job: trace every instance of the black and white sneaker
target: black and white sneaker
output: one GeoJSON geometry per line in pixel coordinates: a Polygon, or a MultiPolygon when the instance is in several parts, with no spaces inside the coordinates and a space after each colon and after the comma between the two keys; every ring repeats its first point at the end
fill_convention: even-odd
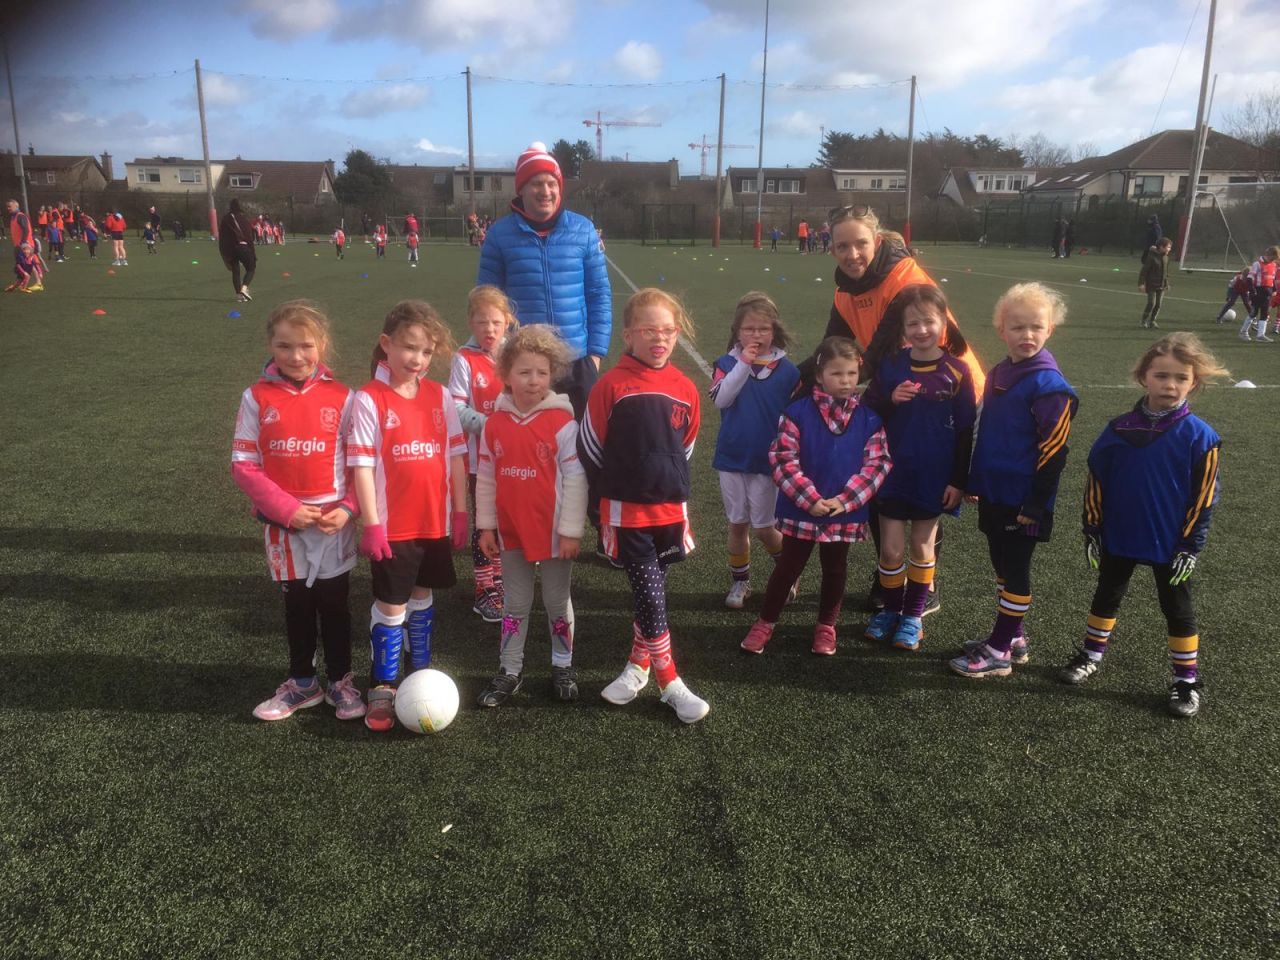
{"type": "Polygon", "coordinates": [[[1083,648],[1078,648],[1072,658],[1059,672],[1058,676],[1062,682],[1073,685],[1080,685],[1097,673],[1101,665],[1101,659],[1092,659],[1083,648]]]}
{"type": "Polygon", "coordinates": [[[573,667],[566,667],[552,666],[551,671],[552,685],[557,698],[562,701],[573,701],[577,699],[579,693],[576,681],[576,673],[573,667]]]}
{"type": "Polygon", "coordinates": [[[871,581],[864,607],[865,611],[874,614],[884,609],[884,602],[880,592],[880,587],[878,570],[873,568],[871,581]]]}
{"type": "Polygon", "coordinates": [[[940,592],[937,584],[935,580],[927,597],[926,604],[921,616],[925,617],[941,611],[940,592]]]}
{"type": "Polygon", "coordinates": [[[491,679],[488,686],[478,699],[479,705],[483,707],[495,707],[503,704],[522,687],[522,674],[511,675],[504,672],[496,675],[491,679]]]}
{"type": "Polygon", "coordinates": [[[1167,709],[1173,716],[1182,718],[1195,716],[1198,712],[1204,698],[1202,686],[1199,681],[1191,682],[1183,680],[1178,680],[1171,685],[1167,702],[1167,709]]]}

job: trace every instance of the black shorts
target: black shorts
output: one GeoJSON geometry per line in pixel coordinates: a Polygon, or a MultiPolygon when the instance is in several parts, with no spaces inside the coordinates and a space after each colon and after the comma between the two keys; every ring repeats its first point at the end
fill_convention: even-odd
{"type": "Polygon", "coordinates": [[[450,538],[420,539],[391,542],[393,557],[389,560],[371,562],[372,594],[377,601],[393,605],[402,605],[408,602],[412,590],[415,586],[430,589],[454,587],[457,581],[453,563],[450,538]]]}
{"type": "Polygon", "coordinates": [[[878,516],[902,522],[933,519],[942,515],[940,510],[928,510],[915,504],[902,500],[878,498],[875,502],[878,516]]]}
{"type": "Polygon", "coordinates": [[[1018,524],[1017,519],[1019,508],[980,501],[978,506],[979,522],[979,530],[989,537],[1004,534],[1021,534],[1031,537],[1038,542],[1048,542],[1051,537],[1054,516],[1052,511],[1046,511],[1038,524],[1027,526],[1018,524]]]}
{"type": "Polygon", "coordinates": [[[663,567],[683,560],[693,547],[692,534],[686,521],[671,524],[638,528],[615,527],[607,524],[601,527],[601,539],[605,552],[614,559],[624,564],[643,563],[655,561],[663,567]]]}
{"type": "Polygon", "coordinates": [[[111,239],[116,241],[120,241],[124,240],[124,231],[112,231],[110,235],[111,239]]]}

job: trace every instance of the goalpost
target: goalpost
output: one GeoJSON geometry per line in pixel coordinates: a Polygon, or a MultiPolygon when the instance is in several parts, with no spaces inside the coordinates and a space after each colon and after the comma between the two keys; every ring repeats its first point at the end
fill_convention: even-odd
{"type": "Polygon", "coordinates": [[[1179,264],[1182,271],[1236,272],[1252,263],[1266,247],[1280,244],[1280,182],[1255,182],[1206,186],[1197,191],[1196,200],[1189,213],[1186,233],[1179,264]]]}

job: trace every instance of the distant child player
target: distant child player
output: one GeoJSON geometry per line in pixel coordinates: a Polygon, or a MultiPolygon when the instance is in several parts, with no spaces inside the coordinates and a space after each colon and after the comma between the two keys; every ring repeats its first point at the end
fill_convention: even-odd
{"type": "Polygon", "coordinates": [[[776,560],[782,548],[782,537],[774,525],[774,505],[777,493],[771,474],[768,451],[777,432],[778,417],[790,401],[800,378],[799,370],[785,355],[791,339],[781,322],[778,307],[767,294],[753,290],[738,300],[730,331],[729,352],[716,360],[709,395],[722,417],[712,466],[718,471],[722,498],[728,522],[728,547],[731,584],[725,603],[730,609],[741,609],[750,594],[750,534],[753,529],[767,552],[776,560]]]}
{"type": "Polygon", "coordinates": [[[656,288],[643,288],[629,299],[624,310],[622,337],[626,349],[621,359],[591,389],[578,440],[579,457],[599,500],[601,547],[609,557],[622,563],[633,593],[634,617],[631,653],[623,672],[601,691],[604,699],[619,706],[633,701],[647,685],[652,668],[663,700],[683,723],[693,723],[705,717],[711,707],[691,691],[678,675],[672,656],[666,597],[667,566],[683,559],[694,546],[689,520],[690,462],[700,423],[700,399],[695,385],[670,361],[680,335],[692,336],[692,324],[678,299],[656,288]]]}
{"type": "Polygon", "coordinates": [[[408,641],[408,672],[429,667],[434,615],[432,590],[456,585],[451,550],[465,545],[468,518],[465,509],[465,441],[453,402],[442,385],[425,378],[434,356],[447,360],[453,345],[447,326],[429,303],[411,300],[398,303],[388,314],[374,351],[374,378],[356,393],[347,453],[364,525],[359,550],[370,559],[374,602],[371,612],[372,673],[365,724],[374,731],[388,731],[395,723],[394,700],[406,630],[408,641]]]}
{"type": "Polygon", "coordinates": [[[157,231],[148,223],[143,230],[142,236],[147,248],[148,254],[156,254],[156,245],[157,231]]]}
{"type": "MultiPolygon", "coordinates": [[[[495,286],[483,285],[473,289],[468,296],[468,325],[472,336],[454,355],[449,382],[449,389],[462,427],[467,436],[468,491],[474,504],[478,461],[479,437],[503,390],[503,382],[497,368],[497,358],[507,334],[517,326],[513,306],[504,292],[495,286]]],[[[473,610],[487,622],[496,623],[502,621],[503,611],[502,561],[500,557],[492,557],[479,547],[480,528],[477,524],[471,542],[475,584],[473,610]]]]}
{"type": "Polygon", "coordinates": [[[15,281],[5,288],[6,292],[20,291],[26,293],[40,292],[43,288],[43,269],[39,258],[35,253],[30,243],[23,243],[16,252],[14,268],[15,281]]]}
{"type": "Polygon", "coordinates": [[[97,225],[93,218],[86,213],[82,219],[82,233],[88,249],[89,259],[97,259],[96,254],[96,247],[98,242],[99,236],[97,225]]]}
{"type": "Polygon", "coordinates": [[[1174,675],[1166,706],[1177,717],[1195,716],[1204,697],[1197,671],[1199,641],[1189,581],[1205,545],[1218,490],[1218,464],[1221,441],[1213,428],[1189,411],[1188,400],[1210,379],[1228,374],[1194,334],[1173,333],[1158,341],[1141,356],[1132,376],[1147,392],[1131,411],[1111,421],[1091,449],[1083,518],[1087,559],[1100,576],[1087,621],[1084,644],[1059,674],[1064,682],[1081,685],[1100,669],[1131,577],[1137,564],[1152,567],[1157,595],[1167,626],[1167,642],[1174,675]]]}
{"type": "Polygon", "coordinates": [[[346,439],[352,404],[352,390],[335,380],[324,362],[330,343],[328,319],[312,304],[298,299],[279,305],[267,320],[267,338],[271,356],[259,380],[242,394],[233,442],[232,475],[262,521],[269,572],[283,594],[290,670],[284,683],[252,712],[259,720],[278,721],[324,700],[335,707],[338,719],[355,719],[365,715],[365,705],[351,673],[351,620],[348,601],[349,575],[357,560],[354,527],[355,498],[346,464],[346,439]],[[322,641],[329,682],[327,692],[318,683],[314,661],[318,638],[322,641]]]}
{"type": "Polygon", "coordinates": [[[550,387],[563,376],[571,357],[568,347],[550,325],[530,325],[515,331],[502,348],[497,367],[506,387],[483,428],[476,497],[480,549],[496,560],[500,554],[506,578],[505,607],[500,636],[500,668],[478,700],[481,706],[499,706],[522,686],[523,655],[534,596],[534,580],[540,569],[542,603],[546,613],[552,644],[551,684],[558,700],[573,701],[579,694],[572,662],[575,621],[570,596],[572,563],[578,552],[586,518],[587,484],[577,452],[578,428],[569,399],[550,387]]]}
{"type": "Polygon", "coordinates": [[[813,634],[812,653],[828,657],[836,653],[836,624],[844,597],[849,545],[868,539],[869,503],[888,475],[892,466],[881,419],[855,395],[861,366],[857,343],[845,337],[829,337],[815,351],[815,385],[811,393],[787,406],[780,420],[779,431],[769,454],[778,495],[776,501],[777,525],[783,540],[781,555],[767,583],[762,612],[741,644],[742,649],[759,655],[771,638],[791,586],[799,577],[817,545],[822,572],[818,618],[813,634]]]}
{"type": "Polygon", "coordinates": [[[1067,441],[1078,400],[1045,343],[1066,318],[1066,306],[1057,291],[1037,282],[1013,285],[995,305],[994,324],[1009,354],[989,372],[983,396],[982,416],[972,460],[968,491],[978,498],[979,528],[986,536],[999,594],[997,615],[990,637],[966,644],[964,655],[950,661],[950,669],[968,678],[1003,677],[1012,673],[1012,663],[1030,659],[1023,623],[1031,604],[1031,563],[1036,544],[1050,540],[1058,484],[1068,453],[1067,441]]]}
{"type": "Polygon", "coordinates": [[[408,253],[408,262],[412,267],[416,267],[419,261],[419,237],[416,231],[408,234],[406,240],[406,245],[408,253]]]}
{"type": "Polygon", "coordinates": [[[1271,342],[1271,338],[1266,336],[1268,315],[1271,299],[1277,287],[1278,265],[1280,258],[1280,247],[1273,246],[1266,249],[1250,268],[1250,276],[1254,284],[1254,293],[1251,310],[1240,331],[1241,339],[1250,340],[1250,327],[1256,323],[1256,329],[1254,339],[1258,342],[1271,342]]]}
{"type": "Polygon", "coordinates": [[[1169,267],[1172,239],[1164,237],[1148,250],[1141,267],[1139,275],[1139,290],[1147,294],[1147,301],[1142,314],[1141,324],[1143,328],[1158,329],[1157,317],[1161,308],[1163,297],[1169,288],[1169,267]]]}
{"type": "Polygon", "coordinates": [[[906,286],[891,302],[873,343],[871,354],[881,338],[895,348],[878,363],[863,401],[882,417],[895,467],[876,496],[880,535],[879,580],[884,608],[872,617],[865,636],[874,641],[887,640],[898,650],[917,651],[923,636],[922,621],[936,567],[934,540],[942,512],[957,515],[967,485],[977,404],[974,380],[962,357],[968,346],[949,313],[945,295],[933,284],[906,286]]]}
{"type": "Polygon", "coordinates": [[[379,260],[385,258],[387,241],[387,229],[385,224],[379,224],[375,229],[375,233],[374,238],[376,250],[376,256],[379,260]]]}
{"type": "Polygon", "coordinates": [[[64,247],[64,222],[60,216],[52,216],[47,227],[48,244],[50,257],[56,262],[60,263],[65,262],[64,247]]]}
{"type": "Polygon", "coordinates": [[[1251,312],[1253,304],[1253,282],[1251,278],[1249,269],[1245,268],[1238,272],[1227,282],[1226,299],[1214,322],[1222,324],[1228,311],[1232,309],[1236,302],[1240,300],[1242,304],[1242,310],[1246,315],[1251,312]]]}
{"type": "Polygon", "coordinates": [[[337,259],[344,259],[344,251],[346,240],[346,235],[342,228],[338,227],[334,232],[332,236],[332,241],[334,245],[337,259]]]}

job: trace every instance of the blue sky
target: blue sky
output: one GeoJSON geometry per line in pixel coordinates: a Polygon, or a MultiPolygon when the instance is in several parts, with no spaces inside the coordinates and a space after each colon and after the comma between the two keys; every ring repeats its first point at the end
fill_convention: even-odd
{"type": "MultiPolygon", "coordinates": [[[[113,153],[117,177],[134,156],[201,155],[192,63],[201,58],[213,158],[340,159],[354,146],[399,163],[464,163],[467,140],[463,68],[472,66],[477,163],[509,165],[531,140],[595,139],[582,120],[596,115],[661,125],[605,130],[604,153],[639,160],[680,159],[682,173],[698,173],[700,155],[688,144],[716,136],[719,73],[728,77],[725,141],[746,147],[725,152],[727,164],[754,166],[758,139],[764,0],[523,0],[239,0],[218,5],[100,0],[36,5],[5,15],[23,141],[42,153],[113,153]]],[[[1039,132],[1056,142],[1108,151],[1159,129],[1193,125],[1209,0],[1105,2],[1101,0],[980,0],[969,4],[920,2],[822,4],[808,0],[771,0],[765,164],[808,165],[816,156],[822,128],[861,132],[880,127],[906,133],[908,76],[921,78],[917,128],[1024,138],[1039,132]]],[[[1268,0],[1221,0],[1215,44],[1216,121],[1257,90],[1280,88],[1280,15],[1268,0]]],[[[0,144],[12,149],[12,133],[3,122],[0,144]]]]}

